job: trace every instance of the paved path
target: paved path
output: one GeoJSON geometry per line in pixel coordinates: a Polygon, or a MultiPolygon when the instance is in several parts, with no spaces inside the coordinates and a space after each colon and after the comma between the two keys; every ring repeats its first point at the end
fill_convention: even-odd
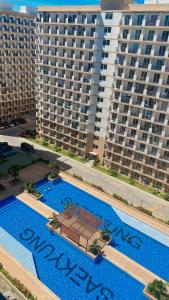
{"type": "MultiPolygon", "coordinates": [[[[142,206],[152,211],[154,216],[162,219],[169,220],[169,202],[152,195],[146,192],[140,190],[128,184],[122,182],[118,180],[100,172],[95,170],[88,164],[82,164],[72,159],[63,156],[45,148],[45,147],[35,144],[34,143],[34,147],[38,150],[40,155],[46,159],[53,160],[57,159],[60,164],[64,165],[67,171],[71,173],[71,174],[75,173],[83,177],[83,179],[87,181],[92,182],[103,187],[105,191],[111,194],[115,193],[122,197],[127,199],[131,203],[137,206],[142,206]]],[[[0,135],[0,141],[6,141],[10,144],[14,146],[19,147],[21,143],[26,139],[4,135],[0,135]]]]}
{"type": "Polygon", "coordinates": [[[105,255],[108,260],[119,268],[121,269],[140,282],[145,286],[146,286],[155,279],[162,280],[161,278],[156,275],[134,261],[125,255],[114,248],[109,246],[105,246],[103,250],[104,250],[105,255]]]}
{"type": "Polygon", "coordinates": [[[31,273],[27,270],[19,263],[5,250],[1,247],[0,248],[0,260],[6,270],[8,270],[11,275],[19,280],[30,290],[33,295],[37,297],[38,300],[55,300],[60,299],[55,295],[53,294],[51,290],[50,290],[38,279],[31,273]]]}

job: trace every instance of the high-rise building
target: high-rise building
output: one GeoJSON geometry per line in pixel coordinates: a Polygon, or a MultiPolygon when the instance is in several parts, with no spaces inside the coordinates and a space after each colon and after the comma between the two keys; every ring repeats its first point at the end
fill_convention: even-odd
{"type": "Polygon", "coordinates": [[[7,122],[20,117],[35,116],[35,44],[35,27],[34,16],[30,14],[22,13],[11,10],[11,7],[6,6],[1,8],[0,13],[0,123],[7,122]]]}
{"type": "Polygon", "coordinates": [[[168,86],[169,80],[168,40],[169,32],[169,4],[161,3],[157,4],[149,0],[143,5],[129,4],[127,0],[114,2],[103,0],[100,6],[39,7],[36,26],[37,40],[38,90],[37,121],[39,136],[51,143],[80,155],[90,157],[98,155],[103,164],[131,177],[160,189],[169,190],[169,90],[168,86]]]}

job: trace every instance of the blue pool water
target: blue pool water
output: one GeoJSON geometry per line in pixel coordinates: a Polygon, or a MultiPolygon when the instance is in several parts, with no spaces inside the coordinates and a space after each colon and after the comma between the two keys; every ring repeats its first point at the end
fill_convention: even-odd
{"type": "Polygon", "coordinates": [[[144,286],[135,280],[127,274],[116,267],[104,258],[97,264],[76,248],[60,237],[50,232],[46,227],[47,219],[46,219],[18,200],[14,197],[10,197],[9,199],[0,202],[0,226],[11,235],[32,253],[39,279],[49,288],[63,300],[99,300],[103,299],[128,300],[146,300],[142,293],[144,286]]]}
{"type": "MultiPolygon", "coordinates": [[[[43,195],[42,201],[47,205],[59,212],[63,211],[64,205],[65,203],[70,202],[76,203],[98,216],[99,216],[108,224],[110,229],[113,230],[113,246],[126,255],[159,276],[169,282],[169,247],[163,244],[147,235],[140,231],[130,226],[123,222],[115,210],[109,205],[101,201],[95,197],[81,190],[61,179],[60,179],[52,183],[46,180],[44,180],[37,185],[38,188],[43,195]]],[[[128,218],[131,219],[129,215],[128,218]]],[[[150,229],[151,232],[151,226],[150,229]]]]}

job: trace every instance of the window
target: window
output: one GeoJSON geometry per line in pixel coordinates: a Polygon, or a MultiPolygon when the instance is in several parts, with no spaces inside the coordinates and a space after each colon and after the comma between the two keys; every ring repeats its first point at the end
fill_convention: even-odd
{"type": "Polygon", "coordinates": [[[154,37],[155,31],[151,30],[148,32],[148,38],[147,39],[151,41],[152,41],[154,37]]]}
{"type": "Polygon", "coordinates": [[[168,41],[169,31],[163,31],[161,41],[168,41]]]}
{"type": "Polygon", "coordinates": [[[158,55],[160,56],[164,56],[165,55],[166,47],[167,46],[161,46],[159,47],[159,51],[158,55]]]}
{"type": "Polygon", "coordinates": [[[136,30],[135,33],[135,40],[139,40],[140,39],[141,31],[142,30],[136,30]]]}
{"type": "Polygon", "coordinates": [[[107,65],[105,64],[101,64],[101,69],[106,70],[107,69],[107,65]]]}
{"type": "Polygon", "coordinates": [[[104,92],[104,87],[99,86],[101,87],[99,87],[99,92],[104,92]]]}
{"type": "Polygon", "coordinates": [[[124,25],[129,25],[129,20],[130,22],[131,15],[125,15],[124,20],[124,25]]]}
{"type": "Polygon", "coordinates": [[[142,24],[143,18],[144,20],[144,15],[138,15],[137,21],[137,25],[141,26],[142,24]]]}
{"type": "Polygon", "coordinates": [[[98,145],[94,144],[93,143],[93,148],[98,149],[98,145]]]}
{"type": "Polygon", "coordinates": [[[160,74],[155,74],[153,80],[154,83],[158,83],[160,78],[160,74]]]}
{"type": "Polygon", "coordinates": [[[96,111],[101,113],[102,112],[102,108],[98,107],[97,106],[96,111]]]}
{"type": "Polygon", "coordinates": [[[146,55],[150,55],[151,54],[152,46],[153,45],[146,45],[145,54],[146,55]]]}
{"type": "Polygon", "coordinates": [[[111,33],[111,27],[105,27],[104,29],[104,33],[111,33]]]}
{"type": "Polygon", "coordinates": [[[101,102],[102,103],[103,102],[103,98],[99,97],[97,98],[97,102],[101,102]]]}
{"type": "Polygon", "coordinates": [[[123,39],[127,39],[127,38],[129,31],[128,29],[124,29],[123,32],[123,39]]]}
{"type": "Polygon", "coordinates": [[[105,81],[106,80],[106,76],[100,75],[100,79],[101,81],[105,81]]]}
{"type": "Polygon", "coordinates": [[[113,19],[113,13],[111,12],[106,12],[105,14],[105,18],[106,20],[110,20],[113,19]]]}
{"type": "Polygon", "coordinates": [[[96,117],[95,120],[97,122],[101,122],[101,118],[96,117]]]}
{"type": "Polygon", "coordinates": [[[166,16],[164,25],[167,26],[169,26],[169,15],[167,16],[166,16]]]}
{"type": "Polygon", "coordinates": [[[103,52],[102,54],[102,58],[108,58],[108,52],[103,52]]]}
{"type": "Polygon", "coordinates": [[[109,46],[110,44],[110,40],[104,40],[103,42],[103,46],[109,46]]]}

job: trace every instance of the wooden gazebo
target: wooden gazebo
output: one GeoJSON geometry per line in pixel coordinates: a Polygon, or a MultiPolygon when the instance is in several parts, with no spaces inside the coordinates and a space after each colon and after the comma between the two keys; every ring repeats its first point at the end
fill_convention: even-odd
{"type": "Polygon", "coordinates": [[[100,225],[102,224],[102,220],[98,218],[84,209],[81,208],[76,205],[72,205],[67,208],[60,214],[56,217],[59,222],[60,234],[64,235],[71,240],[80,246],[84,247],[87,250],[90,246],[96,239],[100,238],[100,231],[98,230],[100,225]]]}

